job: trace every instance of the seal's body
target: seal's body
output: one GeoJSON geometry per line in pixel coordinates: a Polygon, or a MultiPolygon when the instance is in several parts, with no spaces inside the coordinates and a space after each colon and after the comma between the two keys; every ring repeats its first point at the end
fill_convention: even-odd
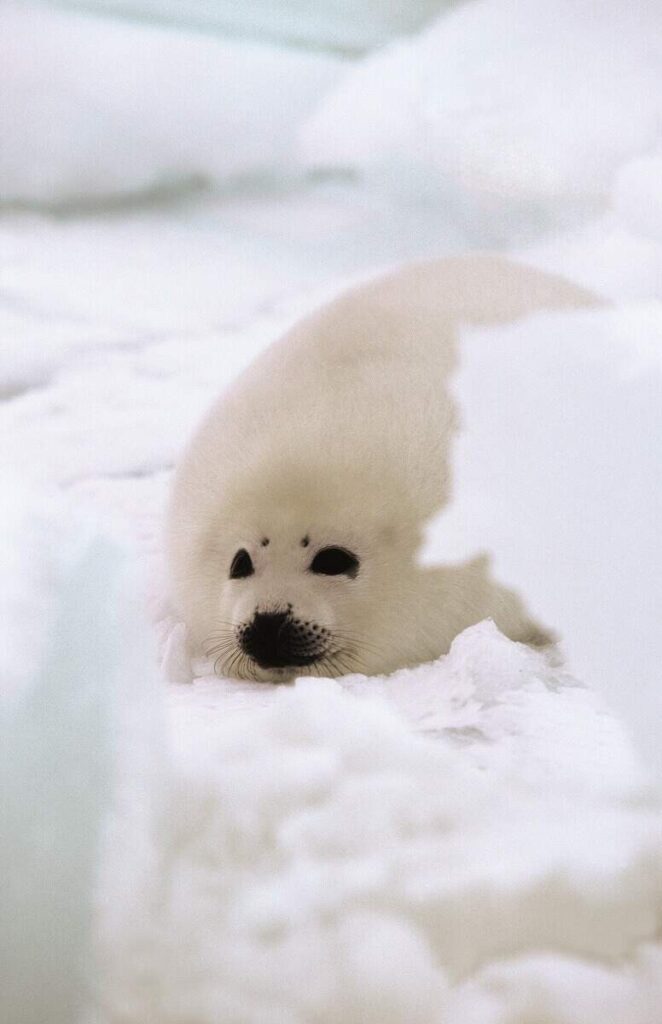
{"type": "Polygon", "coordinates": [[[174,602],[195,647],[215,656],[220,672],[240,677],[283,680],[305,673],[387,672],[440,656],[462,629],[489,616],[511,639],[543,643],[546,635],[529,619],[519,598],[490,579],[487,558],[449,567],[422,568],[416,561],[424,524],[449,500],[449,455],[457,420],[447,386],[457,357],[455,340],[458,326],[505,323],[534,311],[595,305],[596,299],[567,281],[497,257],[472,255],[411,266],[352,290],[300,323],[256,359],[211,409],[184,454],[175,476],[168,522],[168,541],[174,602]]]}

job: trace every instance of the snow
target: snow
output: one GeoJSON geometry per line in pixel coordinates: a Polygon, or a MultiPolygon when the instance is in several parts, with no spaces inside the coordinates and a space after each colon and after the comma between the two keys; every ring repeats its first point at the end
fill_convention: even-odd
{"type": "Polygon", "coordinates": [[[525,593],[537,617],[558,629],[572,663],[583,678],[603,687],[611,703],[630,721],[650,761],[662,771],[659,723],[662,719],[662,690],[659,684],[659,610],[662,605],[662,547],[658,540],[662,511],[662,305],[659,301],[569,314],[546,314],[497,330],[473,332],[465,341],[463,363],[454,383],[466,424],[455,451],[455,499],[430,529],[427,555],[432,561],[468,557],[483,549],[493,552],[495,574],[525,593]]]}
{"type": "Polygon", "coordinates": [[[539,223],[572,218],[608,194],[615,170],[627,159],[643,155],[659,144],[661,129],[658,98],[662,89],[662,9],[652,0],[636,0],[628,4],[607,0],[598,7],[590,0],[561,0],[551,5],[543,0],[477,0],[452,9],[414,39],[396,42],[368,56],[325,97],[303,133],[304,156],[312,167],[349,167],[406,192],[428,187],[465,206],[464,215],[514,233],[528,220],[539,223]]]}
{"type": "Polygon", "coordinates": [[[6,499],[1,518],[2,641],[0,645],[0,776],[2,780],[2,836],[0,840],[0,869],[6,882],[0,902],[0,959],[3,977],[2,1021],[72,1020],[79,1007],[84,979],[83,955],[92,937],[92,889],[99,854],[102,817],[107,811],[110,795],[112,719],[119,674],[117,554],[103,540],[92,541],[84,522],[74,531],[58,502],[28,493],[19,483],[3,478],[6,499]]]}
{"type": "Polygon", "coordinates": [[[424,33],[345,71],[337,61],[68,14],[5,7],[0,80],[35,104],[0,156],[0,185],[15,206],[0,215],[0,738],[3,815],[0,947],[4,1022],[82,1019],[87,1024],[347,1021],[464,1024],[659,1024],[662,1001],[662,805],[649,768],[659,766],[660,455],[662,272],[660,145],[651,126],[659,14],[654,5],[572,4],[553,17],[534,0],[510,5],[507,38],[501,0],[479,0],[454,11],[424,33]],[[508,641],[487,621],[461,634],[446,658],[383,678],[304,679],[283,688],[215,678],[207,661],[189,661],[184,627],[169,614],[160,532],[172,465],[200,414],[224,385],[296,318],[348,283],[399,261],[492,245],[500,231],[516,255],[585,283],[614,303],[589,312],[543,315],[496,330],[465,332],[455,386],[463,408],[453,504],[430,530],[428,554],[449,558],[489,545],[498,577],[520,587],[539,616],[562,630],[567,658],[555,660],[508,641]],[[294,156],[294,136],[321,94],[325,106],[304,131],[337,161],[340,141],[365,144],[357,168],[394,160],[387,177],[303,181],[294,156]],[[220,182],[259,168],[275,172],[246,186],[81,207],[80,202],[179,180],[193,171],[220,182]],[[214,53],[234,62],[255,132],[226,123],[214,53]],[[51,166],[28,158],[33,144],[44,145],[45,82],[57,82],[68,100],[48,149],[51,166]],[[430,94],[432,119],[422,165],[411,168],[420,98],[430,94]],[[355,97],[351,123],[328,122],[343,89],[355,97]],[[51,207],[73,199],[80,203],[55,214],[15,208],[31,199],[51,207]],[[436,132],[442,120],[450,134],[442,173],[436,132]],[[115,75],[89,84],[92,55],[115,75]],[[196,75],[190,90],[169,75],[173,64],[196,75]],[[374,79],[398,60],[411,78],[374,79]],[[363,116],[380,95],[383,109],[370,132],[363,116]],[[134,63],[144,107],[123,72],[134,63]],[[440,121],[439,75],[450,112],[440,121]],[[101,105],[98,124],[89,115],[92,94],[101,105]],[[140,125],[138,149],[123,133],[140,125]],[[569,116],[562,98],[582,96],[569,116]],[[614,80],[595,70],[608,59],[614,80]]]}
{"type": "MultiPolygon", "coordinates": [[[[491,988],[489,967],[498,962],[507,974],[525,953],[525,982],[515,989],[520,1000],[538,986],[547,1002],[558,998],[565,980],[528,963],[527,951],[558,948],[577,973],[599,960],[610,985],[626,989],[621,1004],[630,1012],[660,996],[660,976],[646,967],[646,957],[660,958],[654,943],[660,904],[662,820],[623,735],[592,694],[546,664],[543,656],[506,640],[490,624],[481,624],[459,637],[447,659],[384,679],[302,680],[293,688],[266,687],[232,707],[219,689],[200,679],[198,703],[176,691],[169,711],[174,745],[171,780],[158,813],[158,867],[134,854],[150,824],[138,812],[129,831],[125,815],[111,823],[101,903],[101,1000],[106,1019],[177,1021],[194,999],[196,1019],[421,1021],[466,1019],[445,1016],[448,999],[472,1009],[491,988]],[[617,966],[627,957],[627,976],[617,966]]],[[[595,1020],[604,1000],[580,982],[580,989],[595,1020]]],[[[509,1005],[493,999],[504,1015],[509,1005]]]]}
{"type": "Polygon", "coordinates": [[[13,140],[0,150],[0,202],[52,204],[109,200],[125,194],[214,182],[275,171],[291,165],[296,126],[336,75],[341,62],[337,58],[266,47],[256,43],[209,39],[195,33],[135,25],[10,2],[0,7],[0,137],[13,140]],[[73,50],[75,60],[62,59],[73,50]]]}
{"type": "Polygon", "coordinates": [[[662,176],[662,155],[653,155],[635,159],[624,165],[619,171],[616,177],[613,192],[613,205],[621,220],[633,231],[658,242],[662,242],[662,199],[659,188],[659,183],[662,176]]]}

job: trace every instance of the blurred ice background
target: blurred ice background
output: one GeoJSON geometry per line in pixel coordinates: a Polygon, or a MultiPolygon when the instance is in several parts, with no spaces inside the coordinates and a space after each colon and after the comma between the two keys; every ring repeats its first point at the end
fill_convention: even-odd
{"type": "Polygon", "coordinates": [[[662,768],[660,671],[662,411],[662,11],[656,0],[486,0],[301,4],[93,0],[73,6],[4,3],[0,8],[0,539],[2,806],[0,925],[1,1024],[159,1022],[447,1021],[453,1024],[660,1024],[662,885],[659,802],[620,724],[626,722],[648,767],[662,768]],[[590,313],[542,315],[497,331],[466,333],[456,387],[464,411],[453,503],[430,528],[425,557],[449,561],[488,548],[500,578],[522,590],[538,615],[561,631],[568,663],[551,667],[481,624],[459,638],[448,659],[382,680],[304,681],[288,693],[212,679],[207,665],[187,665],[179,626],[170,619],[160,560],[160,524],[171,465],[191,428],[218,389],[295,318],[347,283],[402,261],[478,248],[500,250],[589,285],[613,305],[590,313]],[[154,691],[153,631],[167,698],[154,691]],[[139,583],[119,571],[122,558],[139,567],[139,583]],[[141,625],[144,605],[155,629],[141,625]]]}

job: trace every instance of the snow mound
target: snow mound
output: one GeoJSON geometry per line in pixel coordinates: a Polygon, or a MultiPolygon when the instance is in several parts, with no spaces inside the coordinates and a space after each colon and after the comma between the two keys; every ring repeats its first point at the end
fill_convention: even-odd
{"type": "Polygon", "coordinates": [[[509,214],[512,230],[516,207],[588,204],[608,194],[612,176],[621,163],[660,144],[659,96],[662,89],[662,8],[646,0],[624,5],[615,0],[600,4],[599,17],[591,0],[561,0],[553,5],[537,0],[477,0],[449,12],[412,41],[395,43],[361,61],[323,101],[303,132],[303,148],[308,162],[315,167],[351,167],[373,176],[384,176],[413,192],[425,185],[436,194],[455,193],[468,198],[481,223],[505,201],[513,204],[509,214]]]}
{"type": "Polygon", "coordinates": [[[634,158],[621,166],[615,175],[608,209],[593,221],[568,230],[521,251],[519,257],[542,268],[564,274],[613,299],[624,301],[662,299],[662,158],[658,150],[656,154],[634,158]]]}
{"type": "Polygon", "coordinates": [[[468,557],[483,549],[493,553],[495,576],[525,594],[534,615],[558,629],[574,669],[583,680],[603,688],[610,703],[632,727],[650,763],[662,771],[659,724],[662,719],[659,643],[659,609],[662,605],[662,548],[658,535],[662,513],[662,305],[655,301],[580,312],[541,314],[504,327],[466,332],[462,345],[462,357],[454,385],[464,424],[454,452],[454,498],[430,530],[426,559],[468,557]]]}
{"type": "Polygon", "coordinates": [[[244,42],[235,42],[108,19],[9,3],[0,6],[0,138],[0,203],[51,204],[109,198],[203,182],[225,182],[244,175],[293,167],[295,129],[338,74],[338,59],[244,42]]]}
{"type": "Polygon", "coordinates": [[[2,781],[2,832],[0,836],[0,871],[5,882],[0,900],[0,961],[3,978],[2,1015],[3,1021],[73,1020],[79,1010],[84,979],[83,952],[91,937],[93,879],[97,861],[101,820],[110,787],[111,709],[118,665],[117,626],[117,558],[109,545],[91,542],[84,529],[73,530],[57,500],[39,500],[15,479],[2,476],[4,502],[0,518],[0,777],[2,781]]]}
{"type": "MultiPolygon", "coordinates": [[[[541,654],[506,639],[487,621],[458,636],[447,658],[384,678],[302,679],[289,688],[206,678],[172,688],[164,717],[132,583],[117,574],[117,554],[106,544],[87,546],[78,535],[70,544],[34,552],[51,576],[43,598],[51,610],[39,666],[28,681],[0,700],[5,830],[0,848],[3,877],[13,880],[0,903],[0,954],[8,979],[2,1002],[11,1019],[73,1019],[87,991],[86,1017],[100,1024],[258,1022],[358,1020],[383,1024],[519,1024],[523,1015],[560,1021],[570,1000],[588,1024],[649,1024],[662,996],[658,936],[662,919],[662,813],[619,726],[592,695],[541,654]]],[[[17,485],[13,511],[3,515],[3,531],[29,566],[34,538],[78,534],[46,506],[39,515],[17,485]]],[[[26,616],[3,597],[5,613],[27,645],[26,616]]],[[[25,585],[34,604],[45,584],[28,575],[25,585]]],[[[16,588],[24,573],[5,563],[16,588]]],[[[175,626],[173,654],[184,639],[175,626]]]]}
{"type": "Polygon", "coordinates": [[[172,692],[170,772],[150,807],[120,798],[108,833],[98,917],[99,1014],[102,1021],[216,1024],[217,1020],[404,1023],[487,1024],[521,1021],[517,1008],[538,1020],[569,997],[584,1009],[585,1024],[645,1024],[644,1009],[662,996],[659,948],[652,945],[662,920],[662,818],[656,801],[648,800],[626,742],[592,695],[570,682],[539,655],[506,640],[487,622],[460,636],[447,659],[384,679],[301,680],[292,688],[243,686],[243,700],[232,709],[222,697],[230,683],[205,679],[172,692]],[[543,766],[533,735],[547,727],[557,743],[543,766]],[[412,732],[406,694],[410,689],[418,727],[435,734],[435,742],[412,732]],[[618,1019],[607,1005],[605,992],[617,992],[618,1019]]]}

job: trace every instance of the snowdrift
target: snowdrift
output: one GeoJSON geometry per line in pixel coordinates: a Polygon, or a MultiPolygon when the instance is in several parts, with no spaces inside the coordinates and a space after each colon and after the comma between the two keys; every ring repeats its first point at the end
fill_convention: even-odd
{"type": "Polygon", "coordinates": [[[23,205],[96,204],[125,201],[135,194],[154,191],[165,193],[207,184],[228,186],[239,178],[293,172],[296,128],[336,77],[339,59],[244,41],[235,41],[36,6],[7,3],[0,10],[0,137],[11,142],[0,147],[0,203],[23,205]]]}
{"type": "Polygon", "coordinates": [[[414,39],[395,42],[361,60],[324,99],[303,132],[303,150],[310,167],[349,167],[410,196],[424,189],[462,207],[464,218],[476,230],[487,223],[510,236],[532,222],[539,228],[594,210],[608,195],[614,173],[626,159],[649,153],[660,145],[658,98],[662,89],[662,12],[657,4],[642,0],[626,5],[610,0],[597,8],[588,0],[561,0],[552,5],[535,0],[477,0],[449,11],[414,39]]]}
{"type": "MultiPolygon", "coordinates": [[[[474,1022],[512,1024],[531,1017],[569,1023],[578,1005],[587,1024],[651,1024],[662,1000],[662,953],[656,941],[662,920],[662,808],[618,723],[593,694],[540,655],[507,640],[488,622],[467,630],[440,661],[385,678],[305,679],[285,688],[201,678],[193,685],[159,693],[127,579],[119,587],[112,551],[78,541],[63,565],[54,564],[50,590],[35,584],[32,601],[45,600],[49,625],[40,666],[2,699],[0,719],[10,814],[0,847],[3,874],[13,881],[3,902],[3,936],[22,934],[2,951],[12,969],[4,1003],[14,1020],[71,1019],[76,1012],[101,1023],[256,1021],[474,1022]]],[[[51,513],[47,524],[28,509],[7,534],[29,562],[26,543],[65,520],[51,513]]],[[[30,623],[18,591],[4,593],[3,606],[16,638],[28,638],[30,623]]]]}

